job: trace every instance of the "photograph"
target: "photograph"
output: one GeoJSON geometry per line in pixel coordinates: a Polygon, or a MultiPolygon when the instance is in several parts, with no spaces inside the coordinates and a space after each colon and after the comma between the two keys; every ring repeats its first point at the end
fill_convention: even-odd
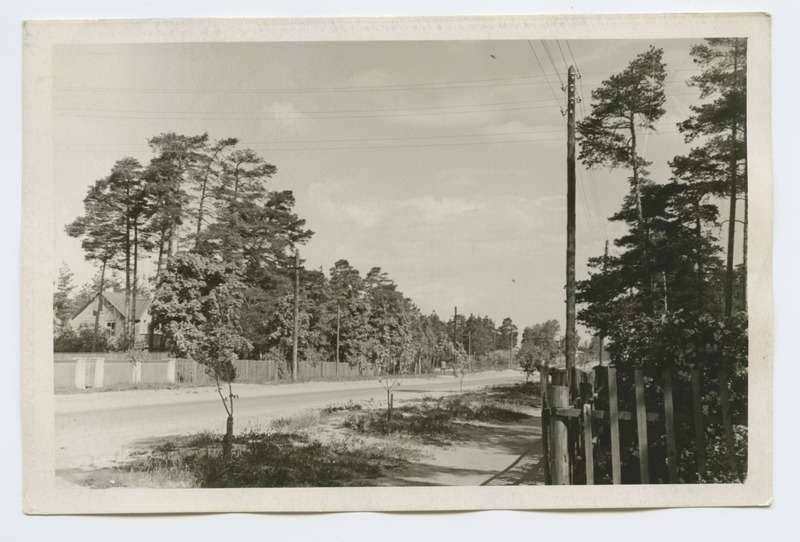
{"type": "MultiPolygon", "coordinates": [[[[754,122],[752,90],[769,84],[749,79],[751,32],[656,34],[596,37],[531,31],[398,39],[388,32],[365,39],[274,38],[108,39],[114,25],[95,21],[101,39],[80,40],[80,32],[47,44],[46,89],[48,131],[35,144],[47,149],[50,179],[36,181],[48,200],[23,202],[42,217],[41,274],[51,280],[34,294],[40,302],[36,351],[53,353],[33,386],[48,397],[51,436],[33,446],[49,460],[36,465],[50,488],[77,507],[147,490],[179,490],[206,500],[209,489],[270,489],[277,500],[288,488],[394,492],[456,487],[484,495],[522,495],[520,506],[530,508],[547,486],[640,488],[656,497],[707,485],[744,495],[755,482],[763,502],[763,475],[751,480],[766,447],[759,403],[771,369],[771,296],[760,293],[770,282],[770,172],[748,173],[765,161],[763,102],[754,122]]],[[[341,509],[341,503],[310,504],[310,509],[341,509]]],[[[397,509],[392,505],[352,505],[357,509],[397,509]]],[[[477,506],[454,499],[451,509],[477,506]]]]}

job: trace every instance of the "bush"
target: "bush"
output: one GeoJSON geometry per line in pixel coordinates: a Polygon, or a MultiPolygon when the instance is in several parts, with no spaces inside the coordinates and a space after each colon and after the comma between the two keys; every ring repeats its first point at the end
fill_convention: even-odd
{"type": "MultiPolygon", "coordinates": [[[[678,470],[679,482],[701,483],[697,473],[691,380],[692,367],[700,370],[702,381],[704,414],[720,418],[719,371],[724,369],[728,373],[731,414],[736,426],[734,449],[738,472],[743,476],[747,470],[747,435],[746,424],[748,400],[747,386],[748,360],[747,314],[741,313],[727,319],[709,313],[693,313],[681,310],[652,317],[638,316],[618,323],[610,333],[611,342],[609,350],[617,370],[619,409],[635,410],[634,368],[643,368],[646,384],[646,401],[648,411],[664,412],[662,370],[670,370],[672,385],[676,435],[679,439],[678,470]]],[[[717,423],[706,426],[708,476],[703,481],[738,481],[737,475],[729,467],[721,426],[717,423]]],[[[635,424],[620,424],[623,483],[639,483],[638,458],[635,424]]],[[[666,482],[666,437],[660,428],[650,435],[650,478],[652,483],[666,482]]],[[[596,454],[597,465],[596,474],[598,483],[610,483],[610,457],[606,451],[596,454]]],[[[609,436],[598,426],[598,439],[603,442],[599,449],[607,450],[609,436]]],[[[604,409],[602,402],[596,406],[604,409]]]]}
{"type": "MultiPolygon", "coordinates": [[[[61,326],[55,330],[54,341],[54,352],[91,352],[94,338],[94,327],[85,323],[79,327],[77,332],[69,325],[61,326]]],[[[99,352],[108,352],[117,350],[117,343],[109,331],[101,328],[98,333],[97,345],[95,350],[99,352]]]]}

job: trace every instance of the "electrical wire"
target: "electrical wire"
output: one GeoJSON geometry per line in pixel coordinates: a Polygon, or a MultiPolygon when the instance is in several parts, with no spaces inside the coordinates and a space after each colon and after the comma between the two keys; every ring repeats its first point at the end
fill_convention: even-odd
{"type": "MultiPolygon", "coordinates": [[[[561,107],[559,99],[552,86],[544,68],[530,40],[526,40],[541,70],[543,75],[544,75],[548,85],[555,100],[559,105],[561,107]]],[[[563,114],[563,107],[562,109],[562,116],[563,114]]]]}

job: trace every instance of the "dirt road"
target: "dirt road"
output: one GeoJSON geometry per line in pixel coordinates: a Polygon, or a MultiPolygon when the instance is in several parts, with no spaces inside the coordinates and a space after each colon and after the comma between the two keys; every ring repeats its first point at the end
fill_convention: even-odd
{"type": "MultiPolygon", "coordinates": [[[[209,431],[221,432],[224,427],[225,412],[215,388],[129,391],[56,396],[55,411],[56,470],[106,466],[127,458],[131,452],[163,437],[209,431]]],[[[375,381],[352,381],[339,383],[326,382],[274,385],[236,385],[234,391],[240,395],[235,404],[235,416],[237,431],[264,426],[274,418],[288,415],[310,408],[321,408],[333,403],[370,400],[385,401],[385,390],[375,381]]],[[[451,375],[406,379],[395,392],[395,401],[426,395],[434,396],[458,390],[458,382],[451,375]]],[[[498,371],[468,375],[464,381],[464,389],[473,389],[488,385],[521,381],[524,377],[517,371],[498,371]]]]}

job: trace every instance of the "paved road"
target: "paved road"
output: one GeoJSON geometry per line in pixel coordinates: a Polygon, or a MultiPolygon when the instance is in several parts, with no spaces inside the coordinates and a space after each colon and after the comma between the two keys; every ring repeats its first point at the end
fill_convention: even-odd
{"type": "MultiPolygon", "coordinates": [[[[56,396],[55,438],[56,444],[56,470],[105,466],[124,459],[134,450],[162,437],[208,431],[222,432],[225,414],[216,390],[183,390],[135,391],[64,396],[56,396]]],[[[375,380],[340,383],[311,383],[274,386],[238,385],[234,391],[241,395],[235,403],[235,419],[238,430],[262,426],[274,418],[346,401],[385,400],[385,392],[375,380]]],[[[425,394],[438,395],[458,390],[458,382],[451,376],[440,376],[436,378],[408,379],[395,392],[395,402],[425,394]]],[[[471,389],[493,384],[521,381],[520,373],[512,370],[468,375],[464,382],[464,389],[471,389]]]]}

